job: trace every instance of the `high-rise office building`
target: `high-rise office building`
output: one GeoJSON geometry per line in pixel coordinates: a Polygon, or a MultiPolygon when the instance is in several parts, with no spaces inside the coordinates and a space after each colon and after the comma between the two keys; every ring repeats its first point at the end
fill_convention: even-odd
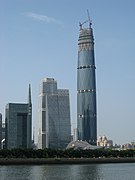
{"type": "Polygon", "coordinates": [[[5,148],[9,149],[16,148],[31,148],[32,142],[32,112],[31,93],[31,89],[29,84],[29,91],[28,102],[27,104],[17,103],[10,103],[6,105],[5,120],[5,148]]]}
{"type": "Polygon", "coordinates": [[[57,81],[53,78],[44,78],[41,82],[40,88],[39,103],[39,113],[38,142],[38,148],[42,149],[43,148],[55,148],[55,149],[59,148],[63,149],[67,146],[71,139],[71,134],[70,113],[69,92],[69,90],[65,89],[57,89],[57,81]]]}
{"type": "Polygon", "coordinates": [[[89,142],[89,143],[94,145],[96,144],[97,136],[97,122],[96,101],[96,85],[95,72],[96,66],[95,68],[94,48],[94,42],[93,31],[91,26],[92,24],[90,20],[89,20],[81,24],[80,22],[80,30],[78,44],[78,57],[77,78],[77,122],[78,136],[78,140],[81,140],[89,142]],[[87,28],[82,26],[85,23],[87,22],[89,22],[89,27],[87,28]]]}
{"type": "Polygon", "coordinates": [[[0,148],[1,150],[1,146],[2,136],[2,114],[0,112],[0,148]]]}

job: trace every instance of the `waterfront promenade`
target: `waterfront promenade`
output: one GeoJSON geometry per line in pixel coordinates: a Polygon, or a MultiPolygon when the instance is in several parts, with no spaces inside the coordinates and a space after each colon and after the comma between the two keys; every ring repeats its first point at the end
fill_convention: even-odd
{"type": "Polygon", "coordinates": [[[0,161],[0,165],[36,165],[53,164],[93,164],[110,163],[135,163],[135,158],[133,157],[131,158],[26,158],[22,159],[16,158],[1,158],[0,161]]]}

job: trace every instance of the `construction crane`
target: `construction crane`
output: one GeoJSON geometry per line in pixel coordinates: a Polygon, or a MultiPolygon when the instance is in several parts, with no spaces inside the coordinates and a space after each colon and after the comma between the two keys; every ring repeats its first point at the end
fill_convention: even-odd
{"type": "Polygon", "coordinates": [[[79,22],[80,30],[82,29],[82,25],[88,22],[89,22],[89,26],[91,29],[92,22],[90,18],[89,12],[87,8],[87,10],[88,20],[84,21],[83,23],[79,22]]]}

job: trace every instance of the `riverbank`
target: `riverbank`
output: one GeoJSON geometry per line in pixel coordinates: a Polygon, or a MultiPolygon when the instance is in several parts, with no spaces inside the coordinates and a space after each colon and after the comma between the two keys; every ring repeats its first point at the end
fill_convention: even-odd
{"type": "Polygon", "coordinates": [[[135,163],[135,158],[27,158],[23,159],[13,158],[15,159],[11,158],[1,158],[0,161],[0,165],[36,165],[53,164],[93,164],[110,163],[135,163]]]}

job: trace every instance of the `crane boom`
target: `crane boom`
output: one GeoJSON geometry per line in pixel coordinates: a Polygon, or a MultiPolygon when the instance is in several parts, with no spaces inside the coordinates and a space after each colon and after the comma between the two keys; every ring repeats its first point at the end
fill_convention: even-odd
{"type": "Polygon", "coordinates": [[[85,21],[81,23],[82,22],[79,22],[80,28],[81,29],[82,29],[82,25],[88,22],[89,22],[89,26],[91,29],[92,22],[90,18],[89,12],[87,8],[87,10],[88,20],[85,21]]]}

